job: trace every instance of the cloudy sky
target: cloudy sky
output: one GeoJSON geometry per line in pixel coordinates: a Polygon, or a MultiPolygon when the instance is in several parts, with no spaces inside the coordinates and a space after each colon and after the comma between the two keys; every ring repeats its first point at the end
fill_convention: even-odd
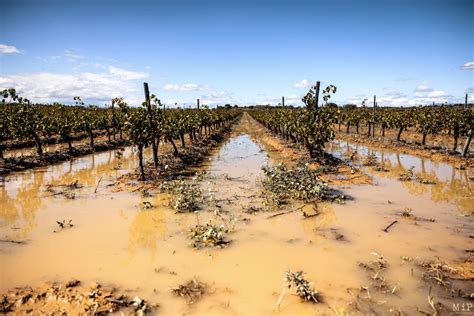
{"type": "Polygon", "coordinates": [[[337,103],[357,103],[376,94],[380,105],[408,105],[463,101],[466,91],[474,95],[474,0],[338,0],[332,1],[272,0],[192,0],[157,1],[59,0],[3,0],[0,24],[0,88],[14,87],[24,96],[38,102],[71,102],[74,96],[81,96],[86,103],[105,104],[113,97],[121,96],[133,104],[139,104],[143,98],[142,82],[149,82],[151,91],[167,104],[193,104],[198,97],[205,104],[277,104],[285,94],[287,103],[299,105],[301,97],[316,80],[321,80],[323,85],[335,84],[339,91],[332,99],[337,103]]]}

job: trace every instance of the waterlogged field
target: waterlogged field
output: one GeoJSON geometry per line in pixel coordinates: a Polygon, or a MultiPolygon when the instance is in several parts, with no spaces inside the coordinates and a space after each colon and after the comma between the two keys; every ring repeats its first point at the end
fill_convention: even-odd
{"type": "MultiPolygon", "coordinates": [[[[75,312],[75,306],[86,302],[66,304],[57,302],[59,290],[47,301],[35,296],[47,292],[50,283],[64,284],[77,279],[85,286],[98,282],[105,288],[113,288],[130,298],[139,297],[149,304],[142,311],[164,315],[194,314],[199,315],[259,315],[380,314],[391,315],[433,313],[435,308],[445,314],[454,312],[453,307],[472,302],[474,267],[472,263],[474,197],[472,168],[451,164],[337,140],[330,145],[329,152],[348,161],[352,172],[326,177],[328,185],[349,198],[341,203],[327,201],[307,203],[293,199],[277,208],[270,205],[262,183],[266,176],[263,167],[271,168],[283,163],[289,168],[297,168],[301,150],[287,146],[245,112],[221,146],[213,150],[207,161],[194,169],[197,175],[182,180],[197,196],[196,212],[178,212],[172,206],[178,193],[158,187],[117,192],[116,180],[137,166],[136,155],[131,147],[94,154],[58,164],[5,176],[0,188],[0,292],[6,294],[15,288],[33,287],[33,295],[14,303],[17,313],[75,312]],[[289,272],[304,271],[303,278],[311,281],[314,297],[306,301],[298,296],[295,287],[287,288],[284,273],[289,272]],[[208,222],[219,228],[220,234],[200,241],[189,230],[208,222]],[[216,237],[221,247],[198,247],[216,237]]],[[[92,304],[88,313],[101,311],[92,304]]],[[[61,289],[74,289],[77,285],[69,284],[61,289]]],[[[141,306],[135,299],[134,312],[141,306]]],[[[145,151],[146,158],[150,159],[150,152],[145,151]]]]}

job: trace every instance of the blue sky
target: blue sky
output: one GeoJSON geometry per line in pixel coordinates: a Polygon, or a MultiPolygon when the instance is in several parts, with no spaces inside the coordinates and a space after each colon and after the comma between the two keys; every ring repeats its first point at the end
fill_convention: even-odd
{"type": "Polygon", "coordinates": [[[360,103],[362,99],[377,94],[380,105],[408,105],[437,102],[461,102],[466,92],[474,93],[474,1],[445,0],[277,1],[236,1],[232,0],[208,1],[129,1],[71,0],[67,1],[3,0],[4,13],[0,22],[0,88],[15,87],[25,96],[35,101],[50,102],[70,102],[78,94],[88,103],[103,104],[116,96],[122,96],[133,104],[139,104],[143,100],[142,81],[149,82],[151,91],[167,104],[191,104],[198,98],[210,105],[229,103],[236,104],[277,104],[284,94],[288,102],[299,106],[301,97],[315,80],[321,80],[323,85],[334,84],[339,89],[333,100],[338,103],[360,103]]]}

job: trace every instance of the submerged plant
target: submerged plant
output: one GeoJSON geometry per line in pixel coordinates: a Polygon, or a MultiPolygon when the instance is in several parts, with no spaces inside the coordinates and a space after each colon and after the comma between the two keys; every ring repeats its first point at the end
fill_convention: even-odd
{"type": "Polygon", "coordinates": [[[421,175],[414,172],[414,165],[407,170],[399,175],[399,181],[414,181],[423,184],[436,184],[436,182],[421,176],[421,175]]]}
{"type": "Polygon", "coordinates": [[[294,169],[288,169],[285,165],[281,163],[274,167],[264,167],[263,170],[265,176],[262,183],[267,192],[266,198],[268,203],[278,207],[287,203],[289,199],[306,201],[327,200],[332,200],[340,202],[346,198],[342,195],[334,194],[327,184],[319,178],[319,172],[309,169],[308,164],[303,164],[298,166],[294,169]]]}
{"type": "Polygon", "coordinates": [[[200,248],[213,247],[222,248],[228,245],[231,242],[227,240],[226,241],[225,236],[228,231],[224,225],[217,226],[209,222],[204,225],[197,224],[194,228],[190,229],[189,238],[192,240],[191,245],[192,247],[200,249],[200,248]]]}
{"type": "MultiPolygon", "coordinates": [[[[285,285],[289,290],[294,286],[295,289],[298,296],[305,301],[312,301],[315,303],[319,302],[317,298],[318,292],[313,286],[313,283],[306,280],[303,276],[303,271],[292,272],[289,270],[285,272],[284,279],[285,285]]],[[[279,302],[281,302],[282,297],[281,295],[279,302]]]]}
{"type": "Polygon", "coordinates": [[[365,157],[364,165],[367,166],[373,166],[377,165],[377,156],[373,153],[369,154],[365,157]]]}
{"type": "Polygon", "coordinates": [[[461,281],[470,281],[470,278],[467,277],[456,268],[451,266],[447,263],[439,259],[436,261],[415,261],[415,263],[421,270],[422,274],[421,277],[427,284],[439,286],[449,293],[454,297],[461,297],[467,299],[474,299],[474,294],[468,284],[465,284],[461,281]]]}
{"type": "Polygon", "coordinates": [[[407,207],[408,208],[404,208],[400,213],[400,216],[405,217],[413,217],[413,211],[412,209],[407,207]]]}
{"type": "Polygon", "coordinates": [[[188,300],[188,304],[191,304],[195,302],[200,299],[205,292],[205,284],[201,283],[194,279],[184,284],[179,286],[172,289],[172,292],[176,295],[186,298],[188,300]]]}
{"type": "Polygon", "coordinates": [[[398,215],[407,219],[418,221],[433,222],[437,221],[436,220],[435,218],[428,218],[416,216],[411,208],[407,207],[402,210],[403,211],[398,212],[398,215]]]}
{"type": "MultiPolygon", "coordinates": [[[[73,225],[71,218],[67,223],[66,220],[58,221],[56,221],[57,225],[58,225],[59,229],[62,229],[74,227],[74,223],[73,225]]],[[[57,232],[60,230],[55,230],[52,232],[57,232]]]]}
{"type": "Polygon", "coordinates": [[[382,272],[388,267],[388,263],[386,259],[380,254],[374,252],[370,254],[376,257],[376,258],[368,263],[358,262],[358,265],[369,273],[370,277],[370,285],[365,286],[364,289],[365,291],[369,292],[369,287],[370,287],[383,294],[389,294],[394,295],[399,289],[399,284],[394,284],[386,280],[382,272]]]}
{"type": "Polygon", "coordinates": [[[142,204],[142,208],[145,209],[149,209],[153,207],[154,206],[150,203],[152,202],[147,201],[143,201],[142,204]]]}
{"type": "Polygon", "coordinates": [[[170,201],[170,206],[178,212],[191,212],[199,209],[199,203],[201,202],[201,198],[202,194],[200,188],[194,180],[190,182],[187,182],[183,180],[175,181],[170,183],[164,182],[160,187],[161,191],[166,191],[172,193],[172,197],[170,201]]]}

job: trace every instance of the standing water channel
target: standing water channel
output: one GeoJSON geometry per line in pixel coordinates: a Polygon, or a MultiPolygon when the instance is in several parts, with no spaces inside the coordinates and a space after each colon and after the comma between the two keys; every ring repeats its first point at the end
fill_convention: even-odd
{"type": "MultiPolygon", "coordinates": [[[[262,167],[286,161],[262,135],[268,132],[246,113],[222,146],[198,169],[205,173],[196,179],[204,195],[213,197],[217,207],[203,206],[198,213],[177,213],[168,206],[171,195],[154,190],[148,198],[137,192],[114,192],[112,185],[118,177],[136,166],[135,155],[131,148],[95,154],[52,166],[6,176],[0,188],[0,240],[25,240],[26,244],[0,243],[0,292],[19,286],[35,286],[45,282],[77,279],[85,283],[97,282],[122,288],[149,301],[161,304],[156,313],[167,315],[190,314],[266,315],[270,314],[299,315],[341,312],[355,298],[350,290],[369,285],[370,279],[357,263],[374,259],[373,253],[381,254],[390,265],[383,276],[397,286],[397,294],[380,298],[379,303],[391,311],[403,310],[411,314],[419,308],[429,310],[427,284],[412,275],[413,265],[402,260],[403,256],[427,260],[439,258],[454,263],[465,257],[472,248],[474,200],[471,170],[457,170],[454,166],[390,152],[373,152],[391,168],[389,172],[377,172],[369,168],[362,169],[373,177],[375,184],[339,186],[343,193],[353,198],[344,205],[325,203],[319,204],[320,216],[303,218],[299,211],[272,218],[265,211],[247,212],[262,208],[261,186],[259,181],[263,176],[262,167]],[[199,222],[209,221],[228,227],[232,231],[227,236],[231,242],[227,248],[197,250],[189,246],[188,230],[199,222]],[[292,293],[286,294],[277,307],[282,290],[284,273],[289,269],[296,271],[302,270],[321,295],[321,304],[304,303],[292,293]],[[206,291],[201,300],[189,306],[183,298],[174,296],[171,289],[194,278],[206,284],[206,291]],[[437,179],[436,185],[397,181],[397,173],[411,166],[437,179]],[[397,217],[396,212],[409,207],[418,216],[436,220],[416,222],[397,217]],[[56,194],[56,185],[74,183],[78,184],[72,195],[56,194]],[[72,220],[73,227],[59,230],[56,221],[72,220]],[[382,230],[395,218],[399,222],[387,233],[382,230]],[[147,209],[141,207],[145,200],[154,207],[147,209]]],[[[357,149],[351,144],[336,142],[330,147],[333,153],[342,157],[345,153],[357,149]]],[[[437,300],[450,304],[462,300],[437,296],[437,300]]],[[[360,145],[358,151],[363,154],[371,150],[360,145]]],[[[281,211],[292,210],[296,205],[287,205],[281,211]]]]}

